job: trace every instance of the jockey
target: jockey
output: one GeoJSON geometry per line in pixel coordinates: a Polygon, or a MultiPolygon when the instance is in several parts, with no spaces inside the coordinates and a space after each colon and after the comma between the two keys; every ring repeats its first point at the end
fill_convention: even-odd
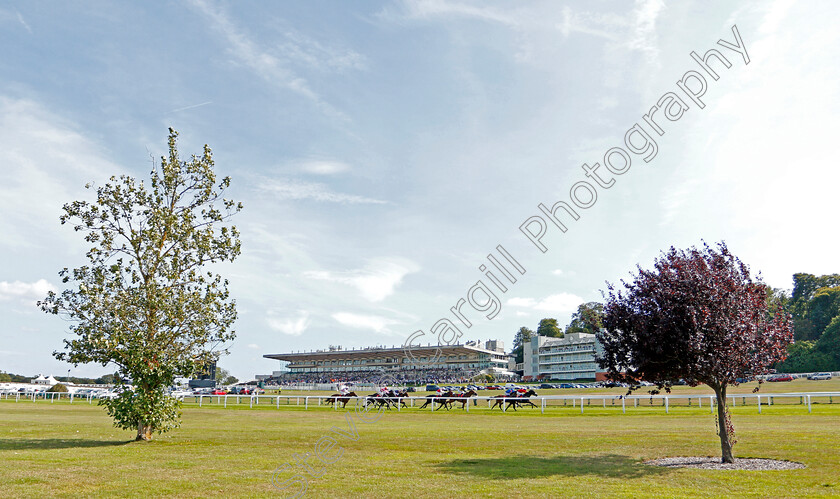
{"type": "Polygon", "coordinates": [[[347,395],[349,392],[350,391],[348,386],[344,384],[342,384],[339,388],[341,395],[347,395]]]}
{"type": "Polygon", "coordinates": [[[386,385],[385,385],[381,387],[379,391],[380,392],[380,396],[386,396],[389,390],[388,386],[386,385]]]}
{"type": "Polygon", "coordinates": [[[516,397],[517,395],[517,389],[513,386],[511,386],[506,389],[505,394],[508,397],[516,397]]]}

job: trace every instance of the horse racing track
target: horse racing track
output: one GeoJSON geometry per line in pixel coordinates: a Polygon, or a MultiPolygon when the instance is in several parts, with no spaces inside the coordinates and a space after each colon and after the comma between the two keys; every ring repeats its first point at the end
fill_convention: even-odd
{"type": "Polygon", "coordinates": [[[667,414],[661,404],[639,404],[623,412],[618,405],[591,403],[582,415],[579,406],[553,404],[543,412],[533,407],[503,412],[481,402],[470,409],[413,408],[364,410],[350,403],[346,408],[289,406],[234,404],[185,405],[182,427],[149,443],[132,442],[133,434],[113,428],[103,409],[93,404],[58,401],[16,402],[3,400],[0,404],[0,482],[7,496],[199,496],[332,497],[545,497],[568,496],[611,497],[732,497],[807,497],[840,495],[840,447],[837,443],[840,404],[814,403],[809,414],[805,405],[796,403],[767,405],[759,415],[755,403],[731,407],[737,437],[736,456],[781,459],[804,463],[805,469],[761,472],[658,468],[641,464],[648,459],[677,456],[716,456],[720,450],[714,420],[707,405],[672,404],[667,414]]]}

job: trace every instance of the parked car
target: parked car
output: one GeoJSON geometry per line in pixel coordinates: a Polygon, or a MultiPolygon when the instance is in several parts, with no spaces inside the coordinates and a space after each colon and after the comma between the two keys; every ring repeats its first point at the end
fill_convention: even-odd
{"type": "Polygon", "coordinates": [[[550,389],[554,388],[554,385],[547,383],[541,383],[538,388],[543,389],[550,389]]]}
{"type": "Polygon", "coordinates": [[[433,384],[430,384],[425,387],[425,389],[426,391],[435,392],[437,391],[439,387],[438,386],[433,384]]]}
{"type": "Polygon", "coordinates": [[[793,380],[793,377],[789,374],[778,374],[770,377],[767,381],[772,382],[788,382],[793,380]]]}
{"type": "Polygon", "coordinates": [[[808,381],[809,380],[828,380],[832,379],[831,373],[825,372],[821,372],[823,373],[813,373],[807,376],[808,381]]]}
{"type": "Polygon", "coordinates": [[[226,390],[222,389],[216,389],[211,392],[211,395],[227,395],[228,393],[226,390]]]}

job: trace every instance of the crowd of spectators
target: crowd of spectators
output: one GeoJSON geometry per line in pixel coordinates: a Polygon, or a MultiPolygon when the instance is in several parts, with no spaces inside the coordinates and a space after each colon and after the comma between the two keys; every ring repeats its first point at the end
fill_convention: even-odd
{"type": "Polygon", "coordinates": [[[478,375],[477,371],[441,369],[420,369],[416,370],[355,372],[351,373],[344,372],[322,373],[290,373],[271,379],[279,384],[343,383],[348,384],[374,383],[380,380],[386,374],[392,379],[401,384],[413,384],[417,385],[428,384],[455,383],[465,383],[473,380],[478,375]]]}

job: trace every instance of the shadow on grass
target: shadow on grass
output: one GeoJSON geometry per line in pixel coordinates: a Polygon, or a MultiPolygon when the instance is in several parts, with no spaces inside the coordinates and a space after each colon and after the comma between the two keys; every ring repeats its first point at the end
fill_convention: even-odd
{"type": "Polygon", "coordinates": [[[11,450],[26,450],[49,449],[84,448],[111,447],[125,445],[134,441],[109,441],[97,440],[75,439],[52,439],[0,439],[0,451],[11,450]]]}
{"type": "Polygon", "coordinates": [[[516,456],[500,458],[472,459],[460,459],[438,464],[438,468],[447,473],[472,475],[481,478],[504,479],[535,478],[554,476],[570,476],[593,475],[608,478],[639,478],[649,476],[661,475],[669,471],[660,467],[644,465],[639,461],[620,455],[604,455],[600,456],[560,456],[550,457],[516,456]]]}

